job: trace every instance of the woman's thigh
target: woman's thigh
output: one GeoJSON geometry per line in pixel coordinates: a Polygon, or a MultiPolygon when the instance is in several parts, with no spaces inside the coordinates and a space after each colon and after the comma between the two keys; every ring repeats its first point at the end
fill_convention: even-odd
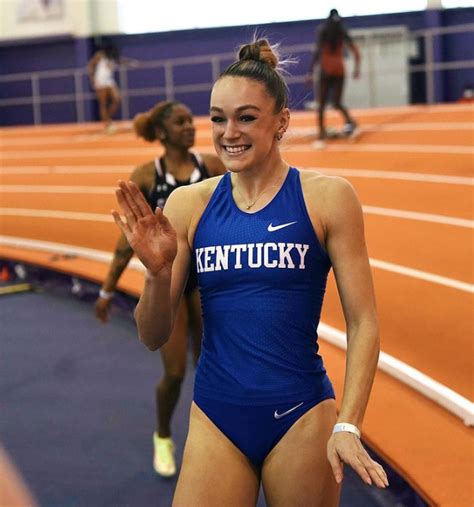
{"type": "Polygon", "coordinates": [[[327,456],[327,444],[336,420],[336,411],[334,399],[329,399],[318,404],[302,416],[288,431],[267,457],[264,463],[262,471],[262,480],[265,496],[269,507],[336,507],[339,503],[340,488],[335,481],[327,456]]]}
{"type": "Polygon", "coordinates": [[[258,498],[259,482],[258,473],[246,458],[209,419],[197,405],[193,402],[191,409],[189,430],[184,452],[182,465],[173,502],[173,507],[255,507],[258,498]]]}
{"type": "Polygon", "coordinates": [[[166,344],[160,348],[160,351],[166,375],[168,376],[183,377],[186,371],[187,351],[188,318],[187,306],[183,298],[178,309],[173,330],[166,344]]]}

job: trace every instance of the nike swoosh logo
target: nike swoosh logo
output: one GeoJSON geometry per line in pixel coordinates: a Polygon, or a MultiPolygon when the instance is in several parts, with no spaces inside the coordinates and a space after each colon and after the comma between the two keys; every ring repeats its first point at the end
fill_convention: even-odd
{"type": "Polygon", "coordinates": [[[279,230],[297,223],[297,221],[294,221],[289,223],[273,226],[272,222],[268,227],[268,232],[274,232],[279,230]]]}
{"type": "Polygon", "coordinates": [[[295,410],[304,404],[304,402],[302,402],[297,405],[282,413],[278,413],[278,412],[276,409],[274,413],[274,418],[277,419],[279,419],[287,415],[295,410]]]}

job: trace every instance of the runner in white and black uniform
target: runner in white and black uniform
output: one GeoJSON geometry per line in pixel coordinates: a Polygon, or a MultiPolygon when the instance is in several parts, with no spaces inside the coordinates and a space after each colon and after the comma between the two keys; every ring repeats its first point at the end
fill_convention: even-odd
{"type": "MultiPolygon", "coordinates": [[[[150,142],[159,140],[165,150],[163,155],[136,168],[129,178],[136,183],[152,208],[163,207],[171,193],[178,187],[195,183],[225,173],[225,168],[216,155],[198,153],[190,151],[194,144],[195,132],[192,113],[184,104],[172,101],[163,101],[155,105],[150,111],[137,115],[134,121],[134,128],[138,136],[150,142]]],[[[202,330],[200,300],[196,285],[195,269],[191,269],[185,293],[179,308],[178,315],[171,337],[166,346],[160,349],[164,367],[164,376],[157,385],[156,392],[157,426],[153,435],[154,445],[154,467],[156,472],[163,476],[172,476],[177,472],[174,455],[174,444],[171,438],[171,420],[179,395],[186,368],[187,336],[191,335],[193,344],[194,362],[198,359],[200,352],[202,330]]],[[[118,241],[112,262],[96,303],[96,314],[101,321],[108,321],[111,298],[120,277],[134,254],[123,234],[118,241]]]]}

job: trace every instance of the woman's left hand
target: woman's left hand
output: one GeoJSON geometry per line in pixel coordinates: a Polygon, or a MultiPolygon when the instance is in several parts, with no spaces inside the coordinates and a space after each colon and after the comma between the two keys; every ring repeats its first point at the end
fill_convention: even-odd
{"type": "Polygon", "coordinates": [[[386,473],[381,465],[372,459],[362,445],[361,441],[355,434],[347,432],[333,433],[328,442],[327,449],[327,456],[332,468],[337,483],[341,483],[343,476],[343,463],[352,467],[365,483],[371,485],[373,484],[380,488],[384,488],[389,485],[386,473]]]}

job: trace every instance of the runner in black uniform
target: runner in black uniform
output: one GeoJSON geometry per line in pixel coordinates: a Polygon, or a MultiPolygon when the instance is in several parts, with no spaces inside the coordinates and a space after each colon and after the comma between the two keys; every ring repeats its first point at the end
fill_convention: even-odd
{"type": "MultiPolygon", "coordinates": [[[[130,179],[135,182],[146,197],[152,209],[162,208],[172,191],[180,186],[192,184],[226,172],[223,165],[216,155],[198,153],[190,151],[195,139],[195,130],[191,111],[181,103],[172,101],[165,101],[157,103],[150,111],[137,115],[134,121],[134,127],[137,135],[150,142],[158,140],[166,150],[162,156],[135,169],[130,179]]],[[[165,372],[156,389],[157,428],[153,436],[154,444],[154,468],[157,473],[164,476],[173,476],[176,472],[173,442],[171,438],[170,423],[179,395],[186,368],[187,331],[191,330],[195,363],[199,357],[202,326],[199,295],[196,286],[195,270],[191,269],[184,297],[181,303],[172,336],[166,345],[160,349],[165,372]]],[[[120,277],[134,254],[123,234],[118,241],[112,262],[96,303],[96,313],[98,318],[105,322],[109,317],[110,302],[120,277]]]]}

